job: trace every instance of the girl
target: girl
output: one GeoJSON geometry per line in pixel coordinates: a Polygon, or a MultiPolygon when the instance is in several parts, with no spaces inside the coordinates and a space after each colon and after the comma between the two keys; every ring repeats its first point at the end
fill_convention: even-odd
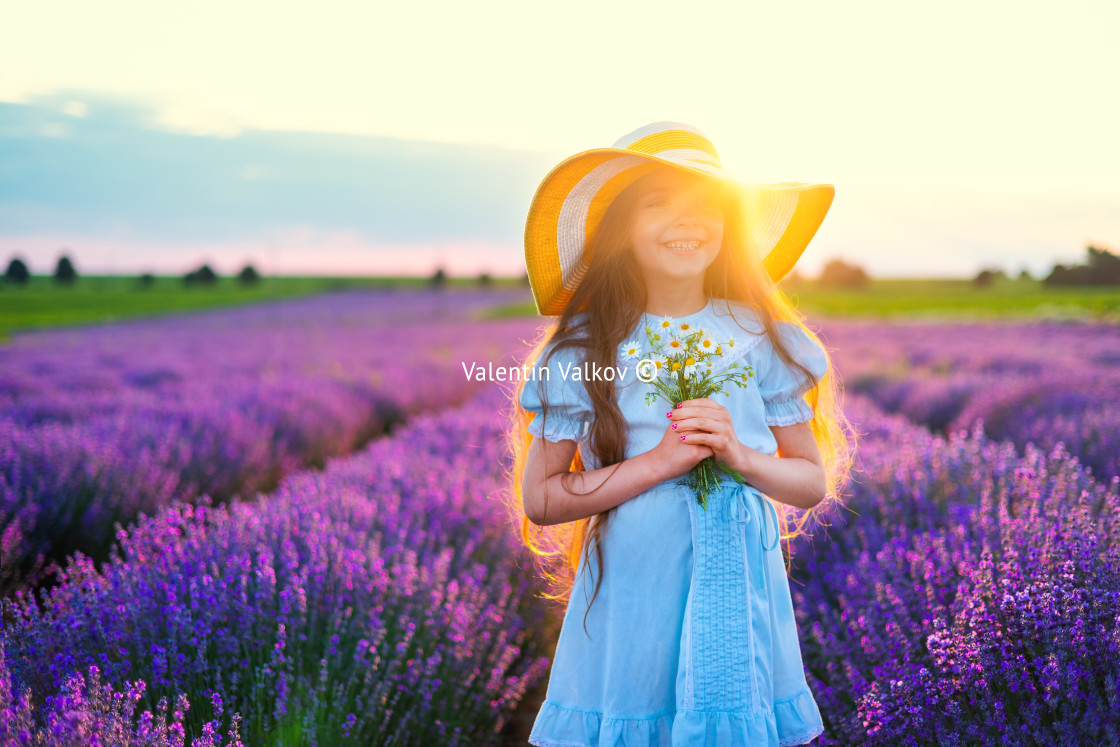
{"type": "Polygon", "coordinates": [[[560,318],[533,349],[517,394],[513,495],[525,540],[541,560],[562,556],[564,576],[543,567],[567,603],[546,694],[528,742],[539,747],[682,745],[790,745],[807,743],[823,731],[821,716],[805,679],[785,566],[778,544],[786,519],[767,496],[804,512],[798,527],[827,507],[847,475],[851,452],[826,352],[774,284],[791,269],[824,218],[835,192],[830,184],[744,185],[721,167],[716,150],[705,135],[690,125],[658,121],[626,135],[608,149],[589,150],[567,159],[549,173],[532,199],[525,236],[528,275],[539,313],[560,318]],[[668,339],[699,327],[724,345],[712,374],[733,363],[748,367],[745,388],[730,386],[724,394],[661,406],[645,404],[652,385],[639,378],[639,362],[618,353],[645,344],[648,324],[668,339]],[[725,475],[704,509],[678,481],[709,455],[740,473],[745,485],[725,475]]]}

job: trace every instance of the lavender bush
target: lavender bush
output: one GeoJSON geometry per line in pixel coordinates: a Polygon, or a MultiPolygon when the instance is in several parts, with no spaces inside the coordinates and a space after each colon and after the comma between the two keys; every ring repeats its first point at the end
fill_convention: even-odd
{"type": "MultiPolygon", "coordinates": [[[[30,747],[80,747],[122,745],[153,747],[183,747],[186,743],[182,720],[191,703],[181,694],[176,700],[171,723],[167,721],[169,703],[166,698],[159,699],[155,714],[146,710],[135,720],[133,716],[137,702],[146,687],[142,681],[131,682],[123,692],[116,692],[111,685],[102,684],[98,667],[92,664],[88,669],[89,684],[81,673],[72,675],[62,687],[60,694],[48,697],[45,706],[38,714],[26,693],[17,699],[13,697],[10,674],[5,664],[4,647],[0,645],[0,742],[6,745],[26,745],[30,747]],[[43,727],[35,723],[36,715],[46,723],[43,727]]],[[[242,747],[238,734],[239,715],[233,714],[225,742],[219,735],[223,718],[204,724],[201,736],[191,743],[196,747],[242,747]]],[[[219,718],[223,714],[220,697],[216,693],[212,699],[213,710],[219,718]]]]}

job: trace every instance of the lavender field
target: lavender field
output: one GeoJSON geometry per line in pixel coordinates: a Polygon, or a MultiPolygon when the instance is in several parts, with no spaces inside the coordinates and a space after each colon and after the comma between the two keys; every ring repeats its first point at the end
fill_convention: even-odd
{"type": "MultiPolygon", "coordinates": [[[[540,320],[475,321],[434,311],[434,299],[345,294],[258,308],[46,335],[2,351],[4,618],[0,663],[0,743],[51,745],[105,744],[184,745],[504,744],[518,707],[529,712],[547,677],[556,610],[539,599],[531,562],[505,512],[507,395],[497,385],[468,383],[458,362],[522,355],[540,320]],[[57,580],[44,584],[40,556],[64,559],[57,580]],[[83,536],[98,537],[104,559],[83,550],[83,536]]],[[[806,668],[827,726],[820,745],[1120,744],[1120,471],[1116,393],[1120,329],[1090,324],[872,324],[830,320],[821,332],[848,390],[846,412],[861,434],[846,510],[793,546],[793,590],[806,668]]],[[[502,300],[482,293],[471,301],[479,308],[502,300]]]]}
{"type": "Polygon", "coordinates": [[[465,357],[496,360],[519,350],[522,323],[490,322],[483,333],[469,313],[507,300],[510,293],[347,293],[150,320],[19,335],[0,351],[0,591],[43,581],[47,564],[77,549],[99,560],[107,557],[117,521],[125,525],[140,513],[151,513],[175,499],[189,500],[204,494],[219,500],[274,488],[282,476],[302,467],[322,465],[324,458],[346,454],[414,413],[460,402],[478,387],[464,377],[458,362],[465,357]]]}

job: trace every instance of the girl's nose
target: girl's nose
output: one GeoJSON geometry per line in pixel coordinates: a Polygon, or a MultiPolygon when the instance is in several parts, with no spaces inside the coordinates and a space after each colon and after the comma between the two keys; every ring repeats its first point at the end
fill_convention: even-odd
{"type": "Polygon", "coordinates": [[[693,226],[698,223],[698,219],[695,214],[695,211],[691,208],[683,208],[680,214],[677,216],[676,225],[683,226],[693,226]]]}

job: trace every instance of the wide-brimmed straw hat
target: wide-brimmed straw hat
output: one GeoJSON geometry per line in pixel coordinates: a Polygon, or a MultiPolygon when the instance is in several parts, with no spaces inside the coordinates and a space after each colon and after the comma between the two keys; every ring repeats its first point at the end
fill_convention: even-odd
{"type": "Polygon", "coordinates": [[[791,182],[758,184],[745,182],[723,167],[712,141],[694,126],[676,122],[656,122],[640,128],[618,139],[612,147],[587,150],[565,159],[544,178],[532,199],[525,230],[526,267],[538,312],[546,316],[559,316],[588,269],[589,259],[583,250],[613,199],[633,182],[664,164],[720,179],[737,193],[747,227],[749,244],[760,254],[766,271],[776,283],[792,269],[821,224],[833,201],[834,187],[830,184],[791,182]]]}

